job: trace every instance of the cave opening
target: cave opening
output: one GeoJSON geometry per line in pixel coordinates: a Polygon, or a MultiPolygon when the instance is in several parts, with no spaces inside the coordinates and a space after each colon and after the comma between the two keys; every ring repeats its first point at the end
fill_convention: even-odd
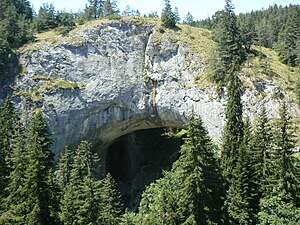
{"type": "Polygon", "coordinates": [[[107,151],[106,162],[106,170],[113,176],[117,183],[126,207],[132,211],[136,211],[138,207],[142,194],[146,187],[151,183],[162,176],[162,170],[171,170],[172,163],[178,159],[180,147],[183,143],[182,138],[175,137],[176,129],[172,128],[154,128],[156,129],[141,130],[130,133],[120,137],[113,142],[107,151]]]}

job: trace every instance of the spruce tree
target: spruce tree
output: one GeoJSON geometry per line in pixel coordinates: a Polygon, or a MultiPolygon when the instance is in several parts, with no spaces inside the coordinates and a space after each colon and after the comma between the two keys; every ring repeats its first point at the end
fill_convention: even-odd
{"type": "Polygon", "coordinates": [[[227,193],[226,202],[226,207],[228,208],[229,218],[233,224],[254,224],[252,216],[252,209],[250,204],[252,196],[250,190],[251,187],[250,182],[251,170],[250,165],[251,167],[250,158],[251,158],[250,153],[252,134],[250,121],[248,117],[245,123],[244,134],[243,141],[239,149],[236,167],[232,169],[234,171],[233,175],[234,181],[230,183],[229,189],[227,193]]]}
{"type": "Polygon", "coordinates": [[[119,224],[121,219],[121,217],[124,212],[124,205],[123,207],[121,196],[117,188],[117,185],[112,176],[108,173],[106,177],[102,180],[101,194],[100,211],[99,217],[98,220],[100,224],[105,224],[110,225],[119,224]]]}
{"type": "Polygon", "coordinates": [[[214,38],[217,42],[218,50],[220,60],[220,64],[217,72],[220,81],[224,81],[225,77],[231,76],[228,73],[232,74],[234,72],[239,71],[241,65],[244,59],[244,51],[242,43],[242,40],[237,22],[237,18],[234,12],[234,7],[231,0],[226,0],[226,4],[224,9],[216,15],[214,19],[215,23],[214,38]]]}
{"type": "Polygon", "coordinates": [[[115,0],[105,0],[103,4],[103,15],[104,17],[108,17],[118,14],[119,12],[117,4],[117,1],[115,0]]]}
{"type": "Polygon", "coordinates": [[[164,8],[162,12],[161,17],[162,25],[167,28],[172,28],[176,26],[176,18],[173,12],[171,7],[170,0],[164,0],[165,4],[164,8]]]}
{"type": "MultiPolygon", "coordinates": [[[[60,217],[61,221],[65,224],[96,224],[98,217],[100,208],[99,204],[100,200],[100,182],[95,179],[93,171],[94,166],[95,156],[91,151],[91,146],[89,142],[83,141],[79,145],[75,153],[74,160],[74,164],[70,167],[72,168],[69,180],[67,183],[68,177],[67,179],[68,174],[69,166],[70,159],[62,160],[65,162],[60,166],[63,176],[62,183],[67,182],[66,186],[64,189],[63,196],[61,200],[61,210],[60,217]]],[[[66,152],[65,157],[69,158],[70,155],[68,151],[66,152]]]]}
{"type": "Polygon", "coordinates": [[[12,150],[11,141],[13,137],[14,125],[16,122],[16,115],[14,107],[10,97],[7,97],[7,98],[3,107],[0,106],[0,201],[5,195],[4,190],[8,183],[8,177],[10,173],[11,169],[11,158],[12,150]]]}
{"type": "Polygon", "coordinates": [[[25,174],[26,168],[28,164],[28,158],[26,144],[26,139],[25,135],[24,130],[21,123],[19,122],[13,138],[12,145],[13,149],[12,160],[13,164],[12,171],[9,177],[9,183],[4,192],[9,194],[3,201],[4,213],[1,218],[0,224],[8,224],[13,222],[17,224],[24,223],[24,212],[27,210],[23,207],[26,205],[19,203],[23,203],[26,201],[26,197],[23,193],[25,188],[24,186],[26,179],[25,174]]]}
{"type": "Polygon", "coordinates": [[[28,162],[25,173],[24,189],[23,193],[26,198],[24,202],[19,202],[19,204],[24,204],[25,210],[24,214],[25,216],[25,224],[56,224],[57,203],[56,198],[56,188],[54,182],[54,173],[53,168],[54,160],[54,156],[50,148],[52,141],[50,138],[50,134],[47,123],[41,110],[37,110],[32,117],[30,121],[30,125],[28,135],[28,147],[27,151],[28,157],[28,162]]]}
{"type": "Polygon", "coordinates": [[[70,183],[70,179],[72,167],[73,165],[74,155],[73,151],[69,150],[67,146],[66,147],[65,152],[60,156],[56,173],[56,177],[57,183],[60,189],[60,190],[64,190],[69,183],[70,183]]]}
{"type": "Polygon", "coordinates": [[[173,165],[172,171],[168,172],[164,172],[164,177],[148,187],[144,193],[139,210],[142,215],[152,218],[151,221],[158,221],[163,224],[216,224],[221,223],[222,217],[221,208],[223,204],[222,197],[224,194],[223,184],[218,161],[215,155],[215,148],[201,120],[195,118],[190,121],[184,145],[181,147],[179,159],[173,165]]]}
{"type": "Polygon", "coordinates": [[[234,170],[236,166],[239,153],[239,149],[243,140],[243,130],[244,128],[242,116],[243,111],[242,110],[242,105],[240,95],[240,85],[241,87],[240,81],[236,74],[230,74],[229,77],[227,92],[227,102],[225,114],[227,120],[224,128],[222,139],[221,159],[222,161],[223,173],[228,182],[231,182],[234,176],[234,170]]]}
{"type": "Polygon", "coordinates": [[[250,163],[251,167],[251,202],[250,202],[253,213],[252,215],[252,219],[255,223],[257,220],[257,215],[259,211],[259,202],[267,188],[268,184],[267,180],[269,176],[268,174],[272,165],[271,159],[272,139],[272,134],[270,122],[267,113],[266,108],[263,106],[258,116],[255,126],[254,133],[250,149],[251,159],[250,163]]]}
{"type": "Polygon", "coordinates": [[[180,157],[176,165],[177,166],[182,180],[183,186],[179,193],[182,197],[179,201],[179,207],[178,211],[180,215],[184,220],[186,222],[196,220],[194,221],[198,224],[220,223],[220,217],[216,216],[221,214],[221,209],[222,203],[220,199],[221,195],[222,185],[217,160],[215,157],[215,150],[207,131],[204,126],[202,120],[197,118],[192,118],[190,121],[187,136],[184,140],[185,142],[180,151],[180,157]]]}
{"type": "Polygon", "coordinates": [[[278,182],[282,184],[283,192],[291,196],[295,204],[299,206],[299,190],[300,186],[299,173],[295,167],[295,160],[293,151],[295,148],[295,136],[294,131],[292,127],[291,118],[287,111],[287,106],[284,101],[279,111],[279,119],[276,125],[275,137],[274,138],[275,145],[275,149],[273,161],[273,181],[278,182]]]}

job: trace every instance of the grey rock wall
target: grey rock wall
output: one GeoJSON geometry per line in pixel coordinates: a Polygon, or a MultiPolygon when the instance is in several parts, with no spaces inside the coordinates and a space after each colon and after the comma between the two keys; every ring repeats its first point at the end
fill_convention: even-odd
{"type": "MultiPolygon", "coordinates": [[[[225,98],[216,94],[213,88],[208,88],[201,90],[195,85],[194,77],[203,71],[205,65],[197,62],[187,62],[186,57],[204,57],[201,52],[191,54],[186,46],[164,39],[158,43],[156,36],[158,31],[152,23],[139,24],[132,22],[117,22],[105,23],[99,26],[88,26],[72,34],[79,39],[73,42],[64,38],[58,43],[38,42],[22,50],[19,56],[20,63],[26,69],[23,75],[15,82],[19,91],[34,93],[40,90],[38,94],[44,96],[35,104],[43,108],[49,120],[54,142],[53,149],[57,155],[64,150],[65,144],[73,148],[82,140],[89,140],[97,147],[105,159],[105,149],[117,138],[132,131],[160,127],[182,127],[186,125],[188,116],[193,112],[201,116],[211,136],[217,143],[220,139],[222,128],[225,122],[224,114],[225,98]],[[40,88],[47,82],[53,82],[60,79],[79,86],[74,90],[67,88],[55,88],[49,91],[40,88]]],[[[251,101],[246,108],[247,113],[252,114],[255,110],[251,101]]],[[[250,92],[243,96],[245,103],[254,98],[250,92]]],[[[19,107],[24,109],[24,103],[20,100],[19,107]]],[[[270,103],[272,109],[274,103],[270,103]]]]}

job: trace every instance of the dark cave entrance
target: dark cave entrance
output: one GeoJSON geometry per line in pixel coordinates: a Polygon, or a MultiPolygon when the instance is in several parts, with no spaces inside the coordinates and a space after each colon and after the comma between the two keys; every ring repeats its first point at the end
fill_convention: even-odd
{"type": "Polygon", "coordinates": [[[109,148],[107,152],[106,165],[107,172],[111,173],[118,184],[119,189],[123,197],[125,205],[131,210],[136,211],[143,191],[145,190],[145,187],[162,176],[162,171],[171,169],[172,164],[179,156],[180,147],[183,142],[181,138],[174,137],[175,130],[170,128],[158,128],[156,129],[152,129],[136,131],[118,138],[114,142],[109,148]]]}

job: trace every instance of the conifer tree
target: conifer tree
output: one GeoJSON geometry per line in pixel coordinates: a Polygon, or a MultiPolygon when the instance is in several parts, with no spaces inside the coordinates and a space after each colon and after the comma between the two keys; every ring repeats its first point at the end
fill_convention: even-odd
{"type": "Polygon", "coordinates": [[[70,182],[71,171],[72,169],[74,157],[73,151],[69,150],[67,146],[66,147],[65,151],[60,157],[58,163],[58,167],[56,173],[56,177],[57,183],[60,189],[60,190],[64,190],[66,187],[70,182]]]}
{"type": "Polygon", "coordinates": [[[286,103],[284,102],[281,107],[279,111],[279,119],[276,126],[276,130],[274,139],[275,145],[275,149],[273,163],[273,169],[272,171],[274,176],[273,181],[281,184],[284,194],[289,194],[292,198],[295,204],[299,205],[299,193],[300,183],[299,176],[295,167],[293,150],[295,149],[295,135],[292,127],[291,118],[288,114],[287,109],[286,103]]]}
{"type": "Polygon", "coordinates": [[[221,209],[223,202],[221,198],[224,194],[223,183],[214,150],[214,147],[208,134],[202,123],[201,119],[191,119],[187,132],[187,136],[184,140],[185,142],[180,151],[180,157],[173,165],[172,171],[168,172],[164,172],[164,177],[148,187],[143,195],[142,201],[139,209],[142,215],[151,217],[153,221],[159,221],[164,224],[206,224],[221,223],[222,216],[221,209]]]}
{"type": "Polygon", "coordinates": [[[220,199],[221,195],[222,185],[217,161],[214,154],[214,147],[206,129],[205,128],[201,119],[193,118],[190,121],[187,136],[184,140],[185,142],[180,151],[180,157],[176,165],[180,167],[179,171],[183,184],[183,186],[179,193],[180,193],[181,197],[179,201],[179,207],[178,211],[181,217],[188,222],[189,220],[194,221],[198,224],[218,223],[220,218],[216,215],[221,215],[221,207],[222,203],[220,199]],[[216,191],[216,187],[220,187],[217,189],[221,192],[216,191]]]}
{"type": "Polygon", "coordinates": [[[259,211],[259,202],[267,188],[268,184],[267,180],[269,176],[268,174],[270,170],[271,164],[272,135],[271,127],[270,122],[268,118],[267,112],[265,107],[263,106],[259,114],[257,121],[256,120],[255,128],[250,150],[251,160],[250,162],[251,166],[251,202],[250,202],[253,213],[252,216],[252,221],[256,222],[258,218],[256,218],[259,211]]]}
{"type": "Polygon", "coordinates": [[[251,195],[250,188],[251,188],[250,181],[251,170],[250,165],[250,154],[249,156],[251,146],[250,142],[252,138],[251,127],[250,122],[248,117],[245,123],[244,134],[243,141],[240,148],[238,153],[237,164],[235,168],[233,168],[234,174],[233,172],[234,181],[230,183],[229,189],[227,193],[226,202],[226,207],[228,208],[229,218],[233,224],[253,224],[251,204],[250,206],[251,199],[251,195]]]}
{"type": "Polygon", "coordinates": [[[105,0],[103,6],[103,16],[106,17],[112,16],[118,14],[119,12],[117,4],[117,1],[115,0],[105,0]]]}
{"type": "Polygon", "coordinates": [[[12,142],[13,153],[12,154],[12,161],[13,165],[12,170],[9,177],[9,183],[4,192],[9,194],[3,201],[3,205],[4,209],[1,210],[5,211],[0,220],[0,224],[7,224],[13,221],[18,224],[23,222],[23,213],[25,210],[20,202],[25,202],[26,198],[23,194],[25,179],[25,175],[26,167],[28,163],[28,158],[26,152],[26,139],[22,125],[19,123],[15,132],[12,142]]]}
{"type": "MultiPolygon", "coordinates": [[[[100,207],[99,208],[100,196],[99,190],[100,188],[100,183],[94,177],[93,170],[95,157],[91,151],[91,146],[88,142],[84,141],[79,144],[74,157],[74,164],[71,166],[72,168],[69,181],[64,189],[63,196],[61,202],[61,210],[60,217],[61,221],[65,224],[96,224],[98,218],[100,207]]],[[[63,160],[64,164],[59,167],[65,172],[64,179],[65,182],[67,179],[67,172],[69,165],[67,165],[71,160],[63,160]]],[[[64,157],[69,157],[70,155],[68,150],[64,157]]]]}
{"type": "Polygon", "coordinates": [[[100,210],[100,214],[98,219],[100,223],[101,224],[105,224],[110,225],[119,224],[121,219],[121,216],[124,212],[124,205],[123,207],[121,196],[117,188],[117,185],[112,176],[108,173],[106,177],[102,180],[101,195],[100,210]]]}
{"type": "Polygon", "coordinates": [[[227,92],[227,104],[225,114],[227,120],[224,128],[222,140],[221,158],[222,162],[223,171],[224,175],[229,183],[232,179],[234,174],[234,170],[237,164],[237,160],[239,153],[239,149],[243,140],[243,130],[244,128],[242,116],[242,105],[240,95],[240,81],[236,74],[230,74],[229,77],[227,92]]]}
{"type": "Polygon", "coordinates": [[[181,219],[178,213],[179,206],[178,201],[180,198],[179,191],[182,187],[182,180],[178,177],[179,174],[172,171],[164,171],[162,178],[151,184],[147,188],[143,193],[139,208],[139,213],[141,218],[147,218],[147,220],[143,220],[143,224],[156,224],[160,223],[169,224],[180,224],[182,220],[181,219]]]}
{"type": "Polygon", "coordinates": [[[172,28],[176,26],[176,18],[173,12],[171,7],[170,0],[164,0],[165,4],[164,8],[162,12],[161,19],[163,26],[167,28],[172,28]]]}
{"type": "Polygon", "coordinates": [[[299,176],[294,166],[293,150],[295,146],[293,133],[291,127],[290,117],[287,112],[287,107],[285,101],[279,111],[279,119],[275,127],[274,144],[273,154],[271,155],[272,163],[272,167],[269,168],[270,171],[267,175],[267,179],[268,185],[263,194],[263,197],[260,202],[260,212],[258,213],[258,217],[260,224],[296,224],[300,221],[299,198],[299,176]]]}
{"type": "Polygon", "coordinates": [[[28,135],[28,164],[26,169],[24,187],[24,191],[26,198],[24,203],[26,210],[25,223],[30,224],[56,224],[56,213],[57,208],[56,193],[56,188],[54,182],[54,173],[53,168],[54,160],[54,156],[50,148],[52,141],[50,138],[50,133],[48,129],[48,125],[41,110],[37,110],[30,120],[30,125],[28,135]]]}
{"type": "Polygon", "coordinates": [[[0,199],[5,196],[4,195],[4,190],[8,183],[8,177],[10,173],[11,169],[11,158],[12,150],[11,141],[13,137],[14,125],[16,122],[16,115],[11,99],[11,97],[7,97],[7,98],[3,107],[0,106],[0,199]]]}
{"type": "Polygon", "coordinates": [[[228,72],[231,74],[239,70],[244,58],[244,50],[242,45],[242,41],[239,29],[237,22],[237,18],[234,12],[234,8],[231,0],[226,0],[226,4],[224,9],[216,15],[214,19],[216,24],[216,27],[214,31],[214,37],[217,42],[218,49],[220,60],[220,64],[217,73],[221,73],[217,76],[223,77],[222,79],[229,76],[228,72]]]}

